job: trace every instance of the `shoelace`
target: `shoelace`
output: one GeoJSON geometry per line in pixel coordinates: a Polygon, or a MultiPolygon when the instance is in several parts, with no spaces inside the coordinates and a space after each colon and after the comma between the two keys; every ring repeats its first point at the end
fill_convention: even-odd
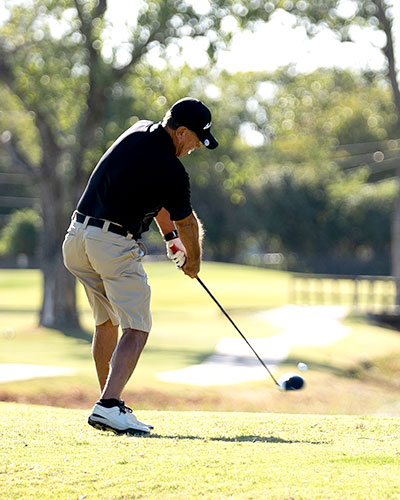
{"type": "Polygon", "coordinates": [[[124,401],[121,401],[119,407],[120,413],[133,413],[133,410],[129,407],[127,407],[124,403],[124,401]]]}
{"type": "MultiPolygon", "coordinates": [[[[132,413],[133,415],[133,410],[129,407],[124,404],[124,401],[121,400],[119,405],[120,413],[132,413]]],[[[148,424],[144,424],[137,419],[135,415],[131,418],[139,424],[146,425],[148,424]]],[[[151,426],[150,428],[152,428],[151,426]]]]}

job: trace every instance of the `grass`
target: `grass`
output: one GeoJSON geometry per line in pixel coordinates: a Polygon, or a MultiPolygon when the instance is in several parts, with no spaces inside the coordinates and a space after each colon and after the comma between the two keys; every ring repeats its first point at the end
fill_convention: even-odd
{"type": "Polygon", "coordinates": [[[147,411],[138,412],[138,417],[156,426],[150,437],[140,438],[121,436],[96,431],[86,424],[87,411],[0,403],[1,425],[0,498],[7,500],[71,500],[86,499],[113,500],[148,499],[154,500],[201,499],[213,500],[280,499],[312,500],[317,499],[372,499],[376,500],[400,498],[400,435],[397,418],[350,416],[294,415],[258,413],[168,412],[147,411]]]}
{"type": "MultiPolygon", "coordinates": [[[[160,382],[156,373],[199,363],[214,351],[215,346],[221,337],[239,337],[236,332],[197,282],[182,275],[168,262],[146,263],[152,290],[153,329],[143,355],[125,394],[126,400],[139,409],[233,410],[296,413],[363,414],[400,415],[400,362],[400,348],[399,335],[396,331],[369,324],[361,318],[349,317],[345,323],[349,330],[349,336],[329,346],[294,347],[278,373],[294,371],[298,361],[305,361],[310,367],[306,374],[307,388],[298,396],[280,394],[267,377],[263,381],[208,388],[160,382]]],[[[89,343],[79,338],[69,337],[58,331],[35,327],[40,300],[40,273],[33,270],[0,270],[0,363],[27,363],[72,367],[77,370],[76,376],[46,378],[0,384],[0,400],[38,403],[79,408],[89,408],[98,396],[98,388],[89,343]]],[[[287,273],[226,264],[204,263],[201,274],[202,279],[229,312],[248,338],[276,335],[280,331],[271,324],[257,320],[253,313],[287,304],[290,279],[287,273]]],[[[92,328],[91,313],[82,289],[78,285],[78,301],[83,324],[88,337],[92,328]]]]}
{"type": "MultiPolygon", "coordinates": [[[[135,499],[170,500],[190,499],[225,500],[400,499],[400,435],[397,415],[400,415],[400,345],[398,333],[350,316],[345,321],[350,335],[330,346],[294,347],[279,372],[292,371],[300,359],[309,365],[306,390],[292,393],[277,391],[270,380],[205,388],[157,381],[157,372],[186,366],[199,362],[210,354],[221,337],[237,334],[197,283],[183,276],[167,263],[150,263],[146,265],[152,286],[153,331],[137,370],[127,388],[126,397],[140,419],[154,424],[155,429],[149,437],[137,438],[99,432],[87,425],[88,410],[99,395],[88,341],[35,326],[40,300],[40,277],[37,271],[0,271],[0,363],[28,363],[75,367],[76,376],[39,379],[0,384],[0,400],[9,401],[0,403],[0,498],[6,500],[131,500],[135,499]],[[41,406],[15,402],[38,402],[41,406]]],[[[289,281],[289,274],[239,266],[204,263],[201,277],[249,338],[279,334],[276,327],[256,319],[252,313],[286,305],[289,281]]],[[[92,326],[91,313],[80,287],[78,300],[83,324],[89,336],[92,326]]]]}

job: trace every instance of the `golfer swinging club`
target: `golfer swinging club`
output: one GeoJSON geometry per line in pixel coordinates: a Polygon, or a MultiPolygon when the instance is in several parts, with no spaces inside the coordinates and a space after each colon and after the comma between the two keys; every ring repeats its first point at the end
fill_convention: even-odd
{"type": "Polygon", "coordinates": [[[202,226],[191,206],[189,177],[179,159],[199,148],[202,142],[208,149],[215,149],[219,144],[211,132],[211,112],[201,101],[185,97],[174,104],[159,124],[144,120],[139,121],[120,136],[102,157],[93,172],[74,213],[63,244],[64,265],[83,283],[94,316],[95,326],[92,349],[101,391],[101,395],[88,419],[89,425],[102,430],[108,429],[118,433],[148,434],[154,426],[139,421],[121,399],[121,394],[133,372],[147,340],[151,327],[150,302],[150,288],[141,261],[146,252],[140,238],[154,218],[166,242],[167,256],[191,278],[196,278],[200,268],[201,254],[202,226]],[[123,333],[118,343],[118,328],[120,324],[123,333]]]}

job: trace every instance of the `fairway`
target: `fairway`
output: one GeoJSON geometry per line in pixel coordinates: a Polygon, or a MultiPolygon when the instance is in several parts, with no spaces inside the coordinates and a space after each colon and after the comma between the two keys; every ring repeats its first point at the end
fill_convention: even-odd
{"type": "Polygon", "coordinates": [[[397,418],[306,415],[277,415],[257,413],[167,412],[142,411],[138,413],[139,418],[154,423],[155,429],[149,437],[134,438],[96,431],[86,424],[87,412],[81,411],[0,403],[3,423],[1,427],[0,496],[3,500],[84,500],[123,500],[144,499],[159,500],[194,499],[221,500],[268,499],[323,500],[400,499],[400,435],[397,418]]]}
{"type": "MultiPolygon", "coordinates": [[[[242,339],[197,282],[186,277],[169,262],[145,262],[152,289],[153,328],[142,357],[124,395],[127,402],[136,410],[190,410],[294,413],[400,415],[399,399],[400,345],[398,332],[367,323],[364,319],[350,316],[342,324],[348,331],[345,337],[329,345],[294,345],[276,373],[277,378],[283,373],[295,371],[298,361],[307,362],[309,369],[305,374],[306,388],[297,394],[284,394],[276,389],[266,373],[264,380],[226,385],[217,385],[226,373],[215,374],[213,386],[199,387],[189,384],[160,381],[159,373],[182,369],[202,363],[212,355],[221,339],[232,339],[241,345],[242,339]]],[[[0,401],[29,402],[73,408],[90,408],[98,397],[98,386],[91,354],[92,316],[82,287],[78,285],[78,302],[84,330],[80,332],[43,329],[36,326],[41,295],[39,270],[0,270],[0,363],[33,364],[50,367],[55,366],[71,371],[72,375],[4,382],[0,386],[0,401]]],[[[276,325],[264,319],[266,312],[287,306],[290,278],[289,273],[229,264],[204,262],[200,276],[248,338],[268,338],[283,333],[276,325]]],[[[320,336],[323,341],[326,330],[321,328],[320,336]]],[[[317,335],[320,328],[314,326],[317,335]]]]}
{"type": "MultiPolygon", "coordinates": [[[[91,315],[82,289],[78,287],[79,306],[85,332],[66,332],[36,328],[35,321],[40,301],[40,284],[38,271],[1,271],[0,363],[33,363],[75,369],[75,375],[6,382],[0,385],[0,399],[13,402],[0,404],[1,416],[0,498],[6,500],[129,500],[138,499],[161,500],[199,499],[210,500],[307,500],[400,499],[400,472],[399,391],[398,380],[400,352],[399,334],[351,316],[343,321],[349,334],[330,345],[294,346],[280,368],[280,373],[294,370],[299,360],[308,364],[305,389],[294,393],[278,392],[270,380],[209,387],[160,382],[156,375],[161,371],[183,368],[200,362],[210,356],[221,337],[236,337],[232,327],[194,280],[186,279],[167,263],[150,263],[147,267],[153,290],[153,331],[138,368],[128,385],[125,398],[140,419],[153,424],[155,428],[149,437],[137,438],[98,432],[86,423],[90,408],[99,395],[90,349],[91,315]],[[63,408],[22,404],[16,402],[34,402],[63,408]]],[[[275,324],[257,320],[259,313],[284,306],[287,300],[289,274],[233,265],[204,263],[202,278],[249,337],[270,337],[280,333],[275,324]]]]}

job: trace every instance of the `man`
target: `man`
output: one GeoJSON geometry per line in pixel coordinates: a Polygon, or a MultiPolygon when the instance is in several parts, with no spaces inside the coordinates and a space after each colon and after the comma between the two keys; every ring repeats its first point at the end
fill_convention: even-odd
{"type": "Polygon", "coordinates": [[[219,144],[211,133],[211,112],[202,102],[191,98],[184,98],[175,103],[160,123],[142,120],[138,122],[121,135],[102,157],[93,172],[78,204],[63,244],[64,265],[83,283],[94,316],[95,326],[92,349],[101,392],[100,398],[94,407],[88,421],[95,428],[112,430],[117,433],[148,434],[153,427],[138,420],[121,399],[121,394],[136,366],[151,329],[150,300],[150,289],[141,261],[146,251],[139,240],[154,218],[166,242],[168,257],[191,278],[196,278],[200,268],[201,254],[202,226],[191,207],[189,177],[179,159],[199,148],[202,142],[209,149],[215,149],[219,144]],[[123,332],[118,342],[118,328],[120,324],[123,332]]]}

